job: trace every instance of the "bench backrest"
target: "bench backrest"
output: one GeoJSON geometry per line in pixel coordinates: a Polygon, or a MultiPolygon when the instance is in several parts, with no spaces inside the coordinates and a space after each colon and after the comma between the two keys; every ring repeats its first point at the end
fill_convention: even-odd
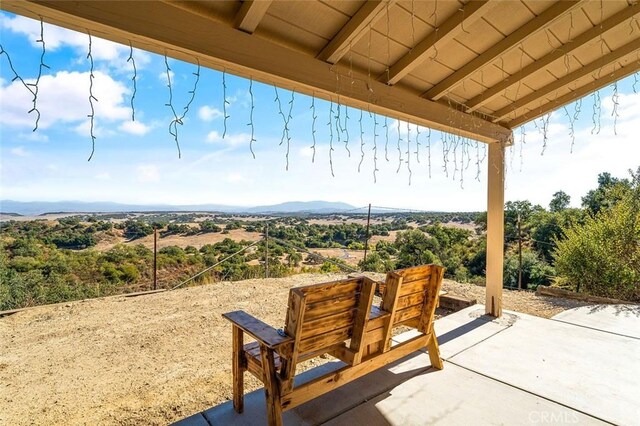
{"type": "Polygon", "coordinates": [[[293,364],[298,359],[308,358],[310,354],[322,354],[330,351],[338,346],[342,346],[350,340],[348,347],[351,351],[359,351],[365,324],[372,301],[376,283],[365,277],[358,277],[327,283],[319,284],[296,288],[290,290],[285,332],[295,339],[293,349],[294,355],[293,364]]]}
{"type": "Polygon", "coordinates": [[[400,325],[408,325],[416,328],[425,333],[430,333],[444,273],[444,267],[431,264],[412,267],[387,273],[386,284],[381,305],[381,309],[391,314],[389,322],[384,334],[385,344],[388,350],[392,327],[400,325]]]}

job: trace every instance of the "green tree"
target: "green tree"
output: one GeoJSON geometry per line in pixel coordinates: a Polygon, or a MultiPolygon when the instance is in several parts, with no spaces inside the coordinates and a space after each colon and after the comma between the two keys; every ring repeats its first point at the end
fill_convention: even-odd
{"type": "Polygon", "coordinates": [[[570,203],[570,196],[563,191],[559,191],[554,193],[549,205],[549,210],[552,212],[559,212],[568,208],[570,203]]]}
{"type": "Polygon", "coordinates": [[[578,291],[585,291],[593,295],[640,301],[640,168],[636,173],[632,173],[633,180],[627,185],[611,189],[610,198],[621,200],[607,208],[600,208],[598,213],[585,219],[584,225],[574,225],[565,230],[566,239],[557,242],[557,249],[554,253],[556,272],[578,291]]]}
{"type": "Polygon", "coordinates": [[[439,243],[434,238],[426,236],[421,230],[410,230],[401,232],[396,236],[395,244],[398,251],[396,267],[402,268],[424,264],[439,263],[439,260],[433,252],[439,243]]]}

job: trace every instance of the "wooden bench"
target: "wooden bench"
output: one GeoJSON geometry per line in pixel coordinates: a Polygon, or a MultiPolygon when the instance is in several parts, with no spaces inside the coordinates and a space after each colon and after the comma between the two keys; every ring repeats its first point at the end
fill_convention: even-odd
{"type": "Polygon", "coordinates": [[[264,383],[269,425],[282,425],[282,412],[292,408],[367,374],[424,347],[428,348],[431,364],[439,370],[443,367],[433,326],[433,320],[444,269],[433,264],[391,272],[387,275],[386,286],[380,307],[372,306],[376,283],[368,278],[360,277],[290,289],[287,315],[284,330],[278,330],[242,311],[226,313],[224,317],[232,322],[232,339],[233,405],[236,412],[243,412],[244,372],[248,371],[264,383]],[[344,362],[344,367],[308,382],[294,387],[296,364],[327,353],[344,362]],[[418,336],[396,345],[391,342],[393,328],[400,325],[414,327],[421,332],[418,336]],[[254,338],[255,342],[244,344],[244,332],[254,338]]]}

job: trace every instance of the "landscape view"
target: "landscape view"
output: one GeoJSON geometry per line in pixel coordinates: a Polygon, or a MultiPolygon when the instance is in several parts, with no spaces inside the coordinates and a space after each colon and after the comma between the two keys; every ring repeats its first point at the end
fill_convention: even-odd
{"type": "MultiPolygon", "coordinates": [[[[268,277],[273,278],[312,272],[384,272],[427,263],[437,263],[446,267],[445,277],[472,285],[483,285],[486,264],[486,212],[439,213],[435,212],[391,211],[373,207],[370,217],[367,207],[358,208],[342,203],[317,202],[293,203],[248,209],[217,206],[222,210],[241,210],[234,213],[191,211],[127,211],[127,206],[111,205],[123,212],[68,213],[42,211],[53,206],[49,203],[22,203],[3,201],[2,208],[15,210],[3,212],[1,226],[0,310],[187,285],[268,277]],[[154,229],[156,233],[157,273],[154,284],[154,229]],[[20,215],[29,212],[40,211],[40,215],[20,215]]],[[[505,244],[504,287],[534,291],[539,285],[553,285],[598,296],[640,301],[638,286],[640,253],[637,236],[640,228],[640,173],[639,169],[622,179],[603,172],[597,179],[597,186],[582,197],[581,208],[570,208],[570,197],[561,191],[554,194],[549,206],[534,205],[527,200],[507,202],[505,210],[505,244]]],[[[95,204],[69,203],[65,207],[73,209],[91,208],[95,204]]],[[[55,207],[64,209],[65,203],[56,203],[55,207]]]]}
{"type": "Polygon", "coordinates": [[[631,0],[353,1],[42,1],[0,0],[0,425],[154,425],[201,426],[247,424],[371,425],[636,424],[640,413],[640,205],[640,3],[631,0]]]}

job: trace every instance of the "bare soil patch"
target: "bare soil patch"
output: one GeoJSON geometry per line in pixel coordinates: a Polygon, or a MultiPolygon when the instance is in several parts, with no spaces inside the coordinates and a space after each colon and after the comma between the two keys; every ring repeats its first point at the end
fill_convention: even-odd
{"type": "MultiPolygon", "coordinates": [[[[220,315],[225,312],[242,309],[274,326],[284,325],[288,289],[292,287],[337,279],[345,275],[308,274],[278,279],[259,279],[236,282],[223,282],[133,298],[117,297],[39,307],[0,319],[0,424],[15,425],[85,424],[152,425],[169,423],[231,399],[231,327],[220,315]]],[[[576,301],[536,296],[532,293],[506,291],[504,295],[505,308],[547,317],[583,303],[576,301]]],[[[452,294],[471,296],[483,301],[485,288],[446,281],[443,287],[452,294]]],[[[257,389],[261,383],[247,375],[247,390],[257,389]]],[[[302,367],[307,368],[327,361],[320,359],[302,367]]]]}

